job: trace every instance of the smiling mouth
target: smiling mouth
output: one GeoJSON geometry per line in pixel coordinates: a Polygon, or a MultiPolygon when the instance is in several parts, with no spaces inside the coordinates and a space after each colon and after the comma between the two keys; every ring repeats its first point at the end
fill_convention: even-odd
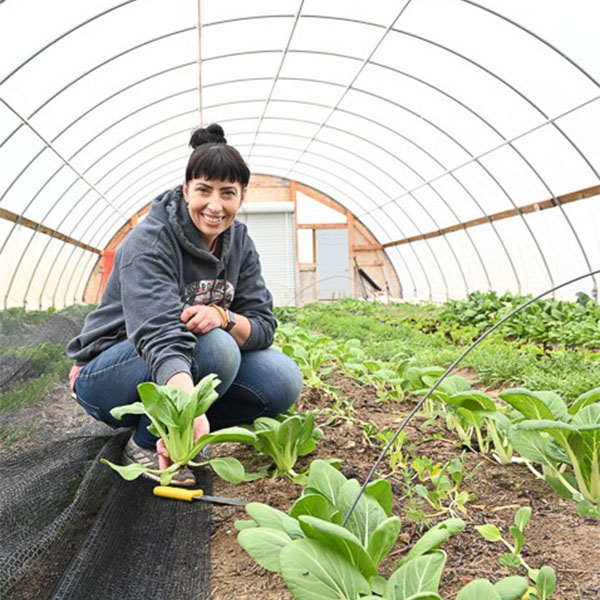
{"type": "Polygon", "coordinates": [[[208,224],[213,225],[217,225],[221,223],[225,217],[223,216],[216,217],[208,215],[205,213],[201,213],[202,216],[208,224]]]}

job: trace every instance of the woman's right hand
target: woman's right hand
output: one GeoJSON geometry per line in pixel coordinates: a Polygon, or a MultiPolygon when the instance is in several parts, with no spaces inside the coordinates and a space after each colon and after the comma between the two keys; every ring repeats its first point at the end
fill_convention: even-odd
{"type": "MultiPolygon", "coordinates": [[[[194,442],[196,442],[201,436],[210,432],[210,426],[206,415],[202,415],[194,419],[194,442]]],[[[156,445],[159,461],[159,469],[163,470],[172,464],[172,462],[162,439],[163,438],[159,438],[156,445]]]]}
{"type": "Polygon", "coordinates": [[[221,327],[222,322],[220,314],[216,308],[209,306],[200,304],[185,307],[180,315],[181,320],[185,325],[186,329],[198,335],[207,333],[213,329],[221,327]]]}

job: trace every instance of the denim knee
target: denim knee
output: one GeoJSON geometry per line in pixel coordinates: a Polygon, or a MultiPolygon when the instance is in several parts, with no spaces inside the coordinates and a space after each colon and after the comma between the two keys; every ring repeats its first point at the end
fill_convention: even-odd
{"type": "Polygon", "coordinates": [[[238,372],[241,362],[241,352],[233,337],[221,329],[214,329],[206,334],[197,336],[196,346],[191,365],[192,375],[195,383],[210,373],[215,373],[221,382],[216,389],[221,396],[230,387],[238,372]]]}

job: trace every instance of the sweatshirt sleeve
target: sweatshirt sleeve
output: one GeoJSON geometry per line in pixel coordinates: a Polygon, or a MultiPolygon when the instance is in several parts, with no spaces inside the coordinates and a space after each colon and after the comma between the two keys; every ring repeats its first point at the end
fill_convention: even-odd
{"type": "Polygon", "coordinates": [[[164,385],[172,375],[178,372],[190,372],[192,354],[196,341],[194,334],[186,330],[179,317],[182,309],[176,266],[169,255],[168,248],[155,247],[147,251],[138,253],[122,263],[120,275],[121,285],[121,298],[127,335],[137,351],[147,363],[153,381],[160,385],[164,385]]]}
{"type": "Polygon", "coordinates": [[[273,303],[271,294],[267,288],[261,273],[259,256],[252,241],[248,236],[246,240],[247,247],[244,252],[245,256],[241,266],[234,299],[231,310],[244,316],[251,322],[251,334],[241,349],[247,351],[263,349],[272,345],[277,322],[273,314],[273,303]]]}

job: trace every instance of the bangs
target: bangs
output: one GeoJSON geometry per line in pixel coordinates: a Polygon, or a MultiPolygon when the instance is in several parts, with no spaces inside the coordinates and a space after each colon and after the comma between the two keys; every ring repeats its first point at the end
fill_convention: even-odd
{"type": "Polygon", "coordinates": [[[249,168],[237,150],[230,146],[223,144],[218,144],[214,145],[204,145],[197,148],[190,157],[186,171],[186,183],[193,179],[202,178],[209,180],[227,181],[233,183],[238,182],[244,187],[248,185],[250,174],[249,168]]]}

